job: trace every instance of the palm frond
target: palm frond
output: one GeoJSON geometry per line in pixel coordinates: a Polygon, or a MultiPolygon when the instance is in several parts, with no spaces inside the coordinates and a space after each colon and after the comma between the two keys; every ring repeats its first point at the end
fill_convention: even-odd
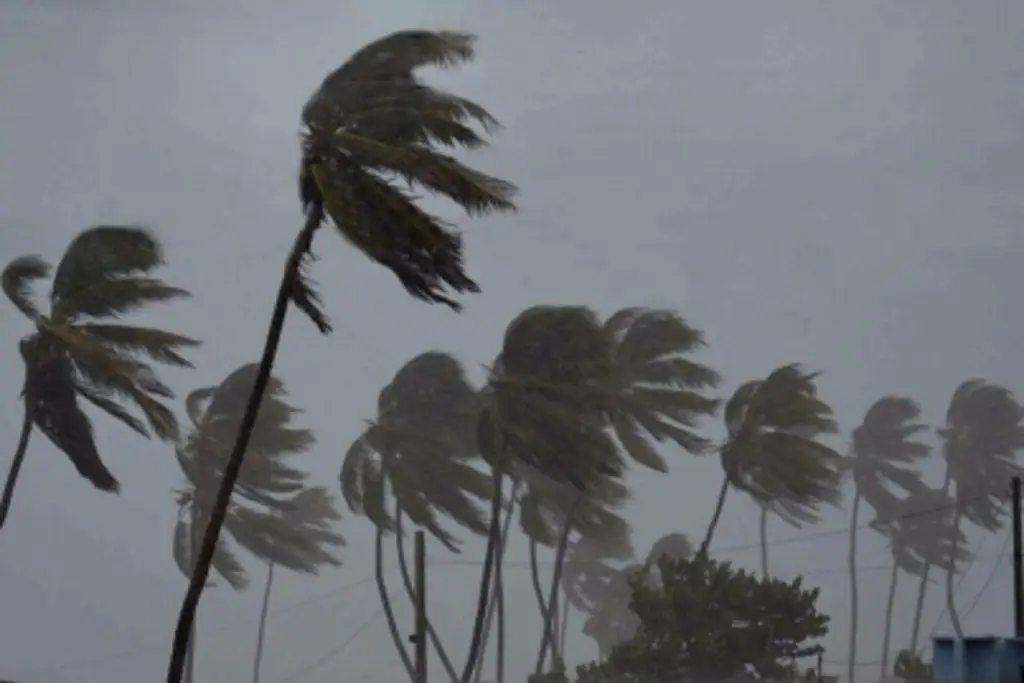
{"type": "Polygon", "coordinates": [[[159,279],[146,277],[110,277],[97,273],[94,279],[55,302],[52,306],[52,318],[57,323],[71,323],[83,318],[118,318],[123,315],[139,310],[151,304],[165,302],[192,296],[187,290],[172,286],[159,279]]]}
{"type": "Polygon", "coordinates": [[[77,325],[77,330],[98,340],[103,344],[120,352],[147,356],[160,363],[180,367],[192,368],[193,364],[178,353],[178,349],[198,347],[201,342],[185,336],[159,329],[115,324],[96,324],[77,325]]]}
{"type": "Polygon", "coordinates": [[[0,276],[4,293],[15,307],[26,316],[34,320],[40,317],[41,313],[34,299],[33,286],[36,280],[44,279],[49,276],[52,267],[39,256],[29,255],[16,258],[7,265],[0,276]]]}

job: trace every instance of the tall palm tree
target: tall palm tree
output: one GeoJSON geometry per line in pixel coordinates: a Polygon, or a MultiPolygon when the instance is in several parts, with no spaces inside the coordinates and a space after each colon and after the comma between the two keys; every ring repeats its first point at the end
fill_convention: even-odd
{"type": "MultiPolygon", "coordinates": [[[[309,451],[316,441],[310,430],[292,425],[298,411],[286,402],[283,382],[271,377],[225,526],[233,543],[269,565],[254,666],[254,679],[258,680],[274,566],[314,575],[321,567],[341,565],[333,550],[343,545],[345,540],[331,527],[340,518],[325,488],[306,485],[307,474],[291,466],[288,459],[309,451]]],[[[192,428],[175,450],[185,481],[177,493],[179,516],[174,535],[173,556],[183,575],[191,578],[198,549],[248,397],[259,369],[257,364],[246,364],[236,369],[217,385],[193,390],[184,401],[192,428]]],[[[219,541],[212,565],[215,572],[237,591],[248,586],[248,578],[233,546],[226,538],[219,541]]]]}
{"type": "Polygon", "coordinates": [[[856,570],[860,504],[862,500],[872,508],[880,519],[891,520],[900,506],[900,496],[893,491],[894,487],[908,493],[920,493],[924,487],[916,468],[919,461],[929,456],[931,448],[915,438],[928,428],[919,421],[920,409],[914,401],[906,397],[886,396],[876,401],[867,411],[861,423],[852,433],[851,453],[846,463],[848,472],[853,481],[848,561],[850,576],[850,627],[849,642],[850,662],[847,674],[850,681],[854,682],[858,629],[858,587],[856,570]]]}
{"type": "MultiPolygon", "coordinates": [[[[345,455],[341,473],[341,489],[350,510],[371,520],[377,530],[376,566],[377,584],[391,633],[408,674],[414,679],[413,665],[398,629],[383,580],[383,538],[390,533],[404,533],[403,520],[428,532],[450,550],[458,553],[459,540],[440,523],[443,515],[474,534],[485,534],[489,528],[479,505],[491,498],[491,478],[478,467],[479,450],[476,443],[476,425],[479,413],[479,398],[458,360],[449,355],[434,351],[420,354],[405,364],[379,393],[376,419],[370,422],[345,455]]],[[[431,625],[427,632],[450,674],[457,678],[453,666],[431,625]]]]}
{"type": "MultiPolygon", "coordinates": [[[[1015,462],[1016,452],[1024,446],[1024,410],[1008,389],[977,379],[962,382],[953,394],[946,416],[945,426],[939,429],[946,466],[943,491],[953,491],[954,503],[948,511],[949,525],[958,532],[964,519],[988,532],[993,532],[1002,527],[1008,492],[1012,478],[1021,474],[1021,469],[1015,462]]],[[[945,572],[946,606],[957,637],[962,637],[962,629],[955,603],[954,576],[957,568],[956,553],[959,547],[955,541],[950,548],[950,563],[945,572]]]]}
{"type": "MultiPolygon", "coordinates": [[[[952,501],[942,494],[941,490],[921,487],[886,510],[876,512],[876,516],[869,526],[886,537],[892,557],[892,568],[884,622],[882,654],[880,661],[883,674],[888,674],[892,625],[899,570],[914,576],[920,576],[926,564],[931,562],[944,569],[950,564],[950,553],[954,545],[958,545],[964,541],[963,532],[948,525],[943,515],[935,515],[934,510],[947,510],[952,501]]],[[[957,553],[957,560],[966,559],[967,551],[961,548],[957,553]]]]}
{"type": "Polygon", "coordinates": [[[4,292],[13,305],[31,321],[34,331],[20,341],[20,351],[26,368],[22,393],[24,412],[20,437],[0,502],[0,526],[6,520],[33,426],[39,429],[99,491],[118,492],[118,482],[102,461],[93,436],[91,420],[83,410],[79,398],[148,438],[150,430],[161,440],[175,441],[179,430],[173,412],[160,401],[174,397],[172,391],[160,381],[150,362],[179,367],[192,367],[179,351],[199,345],[196,340],[159,329],[123,324],[118,319],[148,305],[189,296],[188,292],[159,280],[152,275],[164,262],[161,244],[149,230],[136,226],[95,226],[81,232],[70,242],[55,270],[39,256],[23,256],[10,261],[0,277],[4,292]],[[34,284],[53,273],[46,312],[32,292],[34,284]],[[138,409],[145,421],[139,419],[128,406],[138,409]]]}
{"type": "Polygon", "coordinates": [[[299,184],[306,220],[288,255],[260,364],[260,371],[203,541],[194,576],[182,604],[168,669],[168,683],[180,683],[189,633],[259,407],[265,383],[269,380],[290,301],[307,314],[324,334],[331,328],[319,305],[319,299],[305,275],[315,232],[328,216],[346,239],[374,259],[394,271],[411,295],[457,308],[457,304],[441,293],[445,283],[457,292],[480,289],[463,271],[461,241],[443,221],[418,207],[415,196],[401,186],[402,182],[451,199],[470,214],[513,210],[514,186],[458,163],[448,152],[451,147],[478,148],[487,143],[472,125],[479,124],[485,130],[497,128],[497,121],[480,105],[424,84],[415,73],[422,66],[450,66],[471,60],[474,55],[472,34],[413,30],[394,33],[366,45],[326,78],[301,112],[304,129],[299,184]]]}
{"type": "MultiPolygon", "coordinates": [[[[814,512],[824,503],[837,504],[840,496],[838,487],[841,458],[835,451],[819,440],[837,431],[831,408],[818,397],[816,382],[817,373],[806,373],[797,363],[780,367],[763,379],[746,382],[736,390],[725,406],[724,415],[728,436],[719,453],[725,474],[713,516],[698,553],[706,555],[719,520],[729,488],[741,490],[762,507],[780,499],[789,500],[792,508],[806,515],[814,512]]],[[[785,513],[786,508],[778,507],[784,518],[797,519],[793,513],[785,513]]]]}

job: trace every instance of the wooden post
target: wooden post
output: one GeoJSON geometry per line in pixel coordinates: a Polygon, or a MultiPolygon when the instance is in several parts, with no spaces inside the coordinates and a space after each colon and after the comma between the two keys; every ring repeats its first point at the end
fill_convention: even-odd
{"type": "Polygon", "coordinates": [[[423,531],[416,531],[415,536],[415,615],[415,650],[416,675],[417,683],[427,683],[427,650],[428,646],[426,604],[426,566],[425,535],[423,531]]]}
{"type": "Polygon", "coordinates": [[[1015,636],[1019,638],[1024,637],[1024,562],[1022,562],[1022,502],[1021,477],[1015,476],[1012,481],[1012,507],[1013,561],[1013,587],[1015,636]]]}

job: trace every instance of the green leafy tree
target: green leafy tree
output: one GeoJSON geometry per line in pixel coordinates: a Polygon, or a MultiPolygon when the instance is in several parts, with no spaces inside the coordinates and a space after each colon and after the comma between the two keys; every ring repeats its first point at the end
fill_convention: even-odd
{"type": "Polygon", "coordinates": [[[805,588],[801,577],[788,582],[777,579],[761,577],[733,568],[729,563],[716,561],[699,553],[694,559],[673,561],[663,557],[659,562],[661,582],[645,581],[642,575],[634,576],[632,607],[640,621],[640,627],[632,639],[613,648],[607,663],[608,670],[627,680],[725,680],[750,668],[762,676],[776,676],[789,670],[791,661],[809,640],[826,636],[829,618],[816,610],[818,590],[805,588]]]}
{"type": "MultiPolygon", "coordinates": [[[[947,512],[950,526],[958,532],[964,519],[988,532],[993,532],[1002,527],[1007,496],[1012,478],[1021,474],[1021,469],[1015,462],[1016,452],[1024,446],[1024,410],[1008,389],[977,379],[963,382],[953,394],[947,411],[945,426],[939,429],[946,466],[943,492],[952,492],[954,503],[947,512]]],[[[946,606],[957,637],[962,637],[963,633],[955,603],[954,576],[957,568],[958,534],[950,548],[950,562],[945,573],[946,606]]]]}
{"type": "MultiPolygon", "coordinates": [[[[441,523],[443,517],[476,534],[485,534],[489,528],[479,504],[489,500],[492,490],[491,477],[479,468],[479,450],[476,443],[476,425],[479,413],[479,396],[466,377],[462,365],[452,356],[438,352],[425,352],[406,363],[379,393],[377,415],[346,453],[341,472],[341,488],[349,509],[373,522],[377,531],[375,556],[377,585],[391,633],[410,678],[414,678],[413,663],[398,628],[383,578],[383,544],[385,536],[395,532],[399,551],[403,550],[401,537],[405,530],[404,521],[427,532],[454,553],[458,551],[460,541],[441,523]]],[[[452,664],[431,625],[428,632],[450,676],[458,678],[452,664]]],[[[411,588],[403,553],[399,552],[407,587],[411,588]]]]}
{"type": "MultiPolygon", "coordinates": [[[[893,489],[909,492],[920,492],[924,487],[917,469],[918,462],[930,455],[930,447],[915,438],[928,428],[919,421],[920,411],[916,403],[908,397],[886,396],[872,404],[861,423],[852,433],[851,453],[847,460],[847,471],[853,482],[848,558],[850,578],[850,620],[848,681],[855,682],[859,607],[857,573],[857,543],[860,524],[860,503],[865,501],[881,520],[892,520],[900,506],[900,497],[893,489]]],[[[902,547],[898,544],[893,548],[898,550],[902,547]]],[[[882,526],[883,531],[891,525],[882,526]]]]}
{"type": "Polygon", "coordinates": [[[480,290],[463,270],[461,241],[445,222],[420,208],[415,195],[402,184],[449,198],[470,214],[513,210],[514,186],[457,162],[450,154],[451,148],[477,148],[487,144],[476,126],[486,131],[498,127],[494,118],[480,105],[427,85],[416,74],[420,66],[453,66],[473,59],[473,36],[458,32],[410,30],[394,33],[367,44],[327,76],[302,110],[303,135],[299,185],[306,220],[287,258],[260,365],[260,371],[230,459],[176,627],[167,678],[168,683],[180,683],[189,634],[258,410],[277,353],[289,302],[307,314],[324,334],[331,330],[311,283],[305,276],[315,233],[328,216],[344,237],[371,258],[392,270],[412,296],[458,308],[458,304],[442,293],[446,285],[457,292],[480,290]]]}
{"type": "Polygon", "coordinates": [[[798,364],[781,366],[763,379],[746,382],[736,390],[725,406],[724,415],[728,437],[720,450],[720,458],[725,474],[713,515],[699,552],[706,555],[722,512],[728,489],[735,488],[745,493],[763,509],[775,511],[790,523],[813,518],[822,503],[836,504],[840,497],[839,489],[841,457],[820,440],[837,431],[831,408],[818,397],[816,382],[817,373],[806,373],[798,364]]]}
{"type": "Polygon", "coordinates": [[[22,392],[24,412],[20,437],[0,502],[0,526],[6,521],[33,427],[42,432],[99,491],[118,492],[118,482],[100,458],[89,417],[82,409],[82,400],[146,437],[151,432],[162,440],[175,441],[179,429],[173,413],[162,401],[173,397],[172,391],[160,381],[150,362],[179,367],[192,367],[179,352],[199,342],[164,330],[119,323],[120,318],[153,304],[189,296],[187,292],[152,276],[164,262],[161,245],[153,234],[138,226],[95,226],[80,232],[70,243],[54,270],[39,256],[23,256],[10,261],[0,277],[7,299],[33,323],[33,332],[20,341],[20,350],[26,371],[22,392]],[[53,272],[46,311],[32,291],[37,281],[50,277],[53,272]],[[132,413],[135,408],[143,419],[132,413]]]}
{"type": "MultiPolygon", "coordinates": [[[[271,378],[226,522],[229,538],[219,540],[212,566],[215,572],[237,591],[248,587],[248,578],[235,547],[241,548],[268,565],[254,664],[254,683],[258,682],[266,629],[266,619],[275,565],[306,574],[316,574],[322,566],[340,566],[334,551],[345,543],[333,527],[339,516],[325,488],[307,486],[307,475],[289,464],[294,457],[308,452],[316,442],[311,430],[294,426],[293,419],[298,411],[286,402],[283,382],[271,378]]],[[[186,397],[186,412],[192,426],[175,451],[186,482],[177,492],[179,515],[173,538],[173,557],[184,576],[191,577],[197,549],[210,518],[210,512],[259,366],[254,363],[238,367],[219,384],[194,390],[186,397]]],[[[187,674],[191,680],[194,664],[190,663],[187,674]]]]}

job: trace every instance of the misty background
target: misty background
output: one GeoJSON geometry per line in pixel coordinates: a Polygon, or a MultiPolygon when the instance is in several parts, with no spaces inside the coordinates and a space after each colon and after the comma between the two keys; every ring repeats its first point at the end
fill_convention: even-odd
{"type": "MultiPolygon", "coordinates": [[[[857,0],[694,0],[348,1],[304,0],[0,0],[0,258],[35,252],[53,260],[75,233],[92,223],[141,221],[155,228],[168,250],[167,280],[193,290],[194,300],[148,312],[144,319],[203,340],[194,371],[163,374],[180,396],[258,358],[286,249],[302,221],[296,191],[299,110],[325,73],[367,41],[402,27],[453,28],[478,33],[480,56],[471,66],[431,78],[488,107],[506,126],[489,151],[473,153],[472,164],[521,185],[520,215],[465,222],[468,271],[484,289],[460,315],[411,300],[388,273],[324,230],[315,271],[337,332],[326,339],[298,315],[288,327],[276,370],[320,443],[302,464],[335,493],[343,453],[375,411],[377,393],[404,361],[432,347],[456,353],[481,380],[509,320],[527,306],[543,303],[589,304],[606,314],[629,304],[671,307],[707,334],[709,348],[699,357],[726,377],[720,393],[789,361],[824,371],[820,388],[842,424],[839,451],[871,402],[889,392],[917,398],[929,423],[938,424],[956,385],[977,376],[1024,392],[1017,295],[1023,284],[1022,190],[1024,171],[1024,5],[1006,0],[857,0]]],[[[98,494],[41,438],[32,445],[9,524],[0,535],[0,656],[6,677],[32,682],[131,681],[162,675],[185,582],[170,557],[179,471],[171,448],[97,420],[98,445],[123,486],[120,497],[98,494]]],[[[385,683],[404,676],[372,589],[372,525],[343,510],[344,566],[312,580],[281,571],[272,600],[263,678],[269,683],[385,683]]],[[[669,477],[635,470],[629,516],[639,554],[670,530],[701,538],[722,476],[717,458],[696,459],[677,452],[669,477]]],[[[820,610],[832,616],[826,670],[845,671],[847,624],[846,511],[826,510],[815,536],[772,551],[772,570],[821,587],[820,610]]],[[[245,594],[214,587],[204,596],[197,631],[199,675],[226,680],[250,675],[262,569],[252,561],[254,586],[245,594]]],[[[431,543],[429,612],[450,650],[460,657],[467,643],[484,542],[475,538],[455,557],[431,543]]],[[[996,583],[963,620],[968,633],[1007,633],[1011,627],[1008,557],[998,558],[1004,537],[969,532],[977,558],[957,595],[967,605],[993,570],[996,583]]],[[[513,541],[507,555],[509,679],[523,678],[533,661],[541,624],[529,588],[524,544],[513,541]]],[[[860,543],[861,657],[868,672],[877,658],[890,559],[882,536],[863,532],[860,543]]],[[[12,307],[0,308],[6,360],[0,362],[0,441],[13,451],[21,419],[22,364],[15,345],[29,327],[12,307]]],[[[711,554],[754,569],[758,562],[757,508],[740,495],[727,503],[711,554]]],[[[597,649],[570,619],[569,664],[592,660],[597,649]]],[[[913,595],[898,597],[894,646],[907,638],[913,595]]],[[[924,628],[941,615],[942,591],[931,590],[924,628]]],[[[774,542],[801,534],[773,520],[768,533],[774,542]]],[[[398,616],[411,629],[412,606],[399,599],[398,616]]],[[[927,478],[935,485],[942,464],[933,458],[927,478]]],[[[708,434],[719,440],[722,428],[708,420],[708,434]]]]}

